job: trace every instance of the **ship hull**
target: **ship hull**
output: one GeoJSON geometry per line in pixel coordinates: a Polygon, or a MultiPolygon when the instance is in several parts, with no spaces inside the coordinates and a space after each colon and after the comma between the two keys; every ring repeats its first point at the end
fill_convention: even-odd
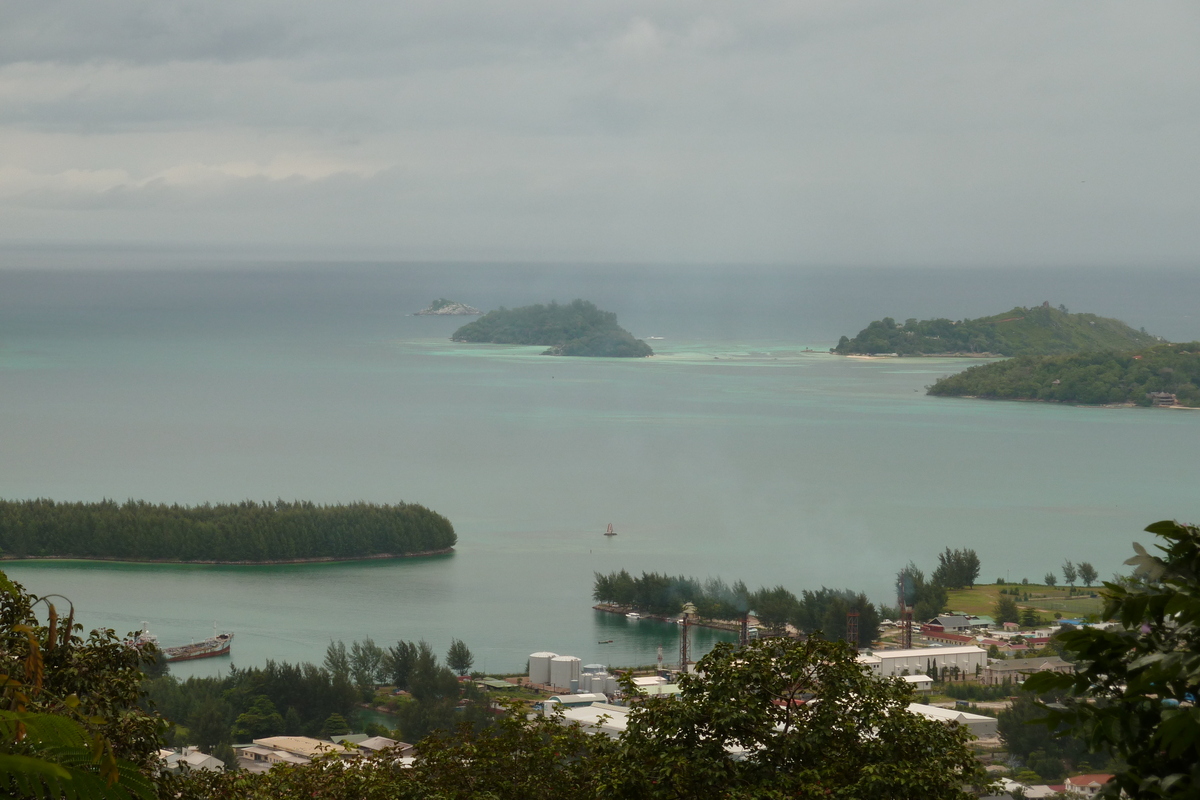
{"type": "Polygon", "coordinates": [[[227,643],[221,649],[173,655],[169,655],[165,659],[167,663],[223,656],[230,653],[231,646],[227,643]]]}
{"type": "Polygon", "coordinates": [[[162,650],[164,659],[167,663],[223,656],[229,654],[233,637],[233,633],[224,633],[201,642],[177,647],[166,648],[162,650]]]}

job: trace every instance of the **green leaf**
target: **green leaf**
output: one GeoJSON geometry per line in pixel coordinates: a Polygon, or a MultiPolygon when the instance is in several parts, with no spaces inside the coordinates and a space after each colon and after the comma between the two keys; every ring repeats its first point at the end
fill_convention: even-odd
{"type": "Polygon", "coordinates": [[[68,800],[129,800],[130,796],[144,800],[153,800],[154,787],[143,778],[111,786],[93,772],[89,772],[31,756],[7,754],[0,754],[0,786],[20,794],[68,800]]]}

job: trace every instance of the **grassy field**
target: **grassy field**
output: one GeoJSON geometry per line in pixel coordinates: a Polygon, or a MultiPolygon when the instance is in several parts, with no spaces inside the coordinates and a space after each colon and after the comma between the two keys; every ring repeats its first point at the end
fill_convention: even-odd
{"type": "Polygon", "coordinates": [[[994,607],[1000,596],[1000,589],[1017,590],[1022,594],[1015,596],[1019,608],[1033,607],[1045,621],[1053,620],[1055,611],[1068,618],[1079,617],[1102,613],[1103,598],[1090,596],[1094,589],[1076,588],[1076,595],[1070,595],[1068,587],[1052,587],[1035,584],[1008,584],[1004,585],[984,584],[969,589],[949,591],[948,605],[951,610],[969,614],[994,616],[994,607]],[[1028,600],[1021,599],[1026,593],[1030,594],[1028,600]]]}

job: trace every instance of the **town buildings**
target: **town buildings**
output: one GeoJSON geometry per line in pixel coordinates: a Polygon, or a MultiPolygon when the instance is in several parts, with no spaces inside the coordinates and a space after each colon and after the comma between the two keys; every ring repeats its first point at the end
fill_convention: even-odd
{"type": "Polygon", "coordinates": [[[319,757],[335,755],[343,759],[351,759],[375,754],[390,748],[396,748],[397,755],[403,760],[411,757],[412,745],[385,737],[370,737],[363,733],[338,737],[336,741],[322,740],[301,736],[280,736],[255,739],[251,745],[235,747],[240,768],[253,772],[266,772],[277,764],[306,764],[319,757]]]}

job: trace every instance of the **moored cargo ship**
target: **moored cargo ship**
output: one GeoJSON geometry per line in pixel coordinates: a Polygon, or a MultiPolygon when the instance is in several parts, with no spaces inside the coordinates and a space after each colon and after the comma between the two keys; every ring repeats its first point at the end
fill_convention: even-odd
{"type": "Polygon", "coordinates": [[[165,662],[172,662],[222,656],[229,654],[234,633],[225,632],[217,634],[214,622],[214,636],[199,642],[195,642],[185,645],[164,648],[159,645],[157,637],[149,632],[147,623],[143,622],[143,630],[135,637],[127,643],[133,646],[139,646],[145,644],[149,644],[159,648],[165,662]]]}
{"type": "Polygon", "coordinates": [[[163,648],[162,652],[166,662],[172,662],[222,656],[229,654],[234,634],[225,632],[217,634],[200,642],[195,642],[185,645],[163,648]]]}

